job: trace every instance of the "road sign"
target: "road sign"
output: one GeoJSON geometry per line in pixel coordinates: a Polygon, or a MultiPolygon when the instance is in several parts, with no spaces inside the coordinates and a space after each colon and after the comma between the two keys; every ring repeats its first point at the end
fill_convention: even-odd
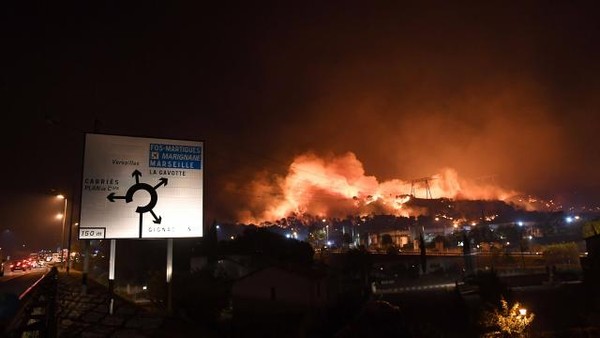
{"type": "Polygon", "coordinates": [[[203,233],[203,143],[195,141],[146,138],[86,133],[83,169],[79,235],[79,239],[167,238],[201,237],[203,233]]]}

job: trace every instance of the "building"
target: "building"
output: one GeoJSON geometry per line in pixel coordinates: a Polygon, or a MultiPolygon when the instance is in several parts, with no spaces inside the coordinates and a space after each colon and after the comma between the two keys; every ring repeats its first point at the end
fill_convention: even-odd
{"type": "Polygon", "coordinates": [[[384,230],[379,232],[369,234],[369,247],[374,248],[385,249],[385,245],[392,245],[398,248],[401,248],[409,243],[411,239],[411,234],[409,230],[384,230]]]}

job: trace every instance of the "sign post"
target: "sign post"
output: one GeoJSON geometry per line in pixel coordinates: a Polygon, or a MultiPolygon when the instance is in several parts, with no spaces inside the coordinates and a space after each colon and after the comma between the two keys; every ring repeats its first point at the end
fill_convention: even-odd
{"type": "Polygon", "coordinates": [[[167,257],[166,272],[167,294],[167,309],[168,313],[172,313],[172,281],[173,259],[173,239],[167,239],[167,257]]]}
{"type": "Polygon", "coordinates": [[[167,262],[167,287],[171,285],[173,238],[203,237],[203,154],[204,143],[196,141],[133,137],[90,133],[86,134],[82,184],[80,218],[78,236],[80,240],[111,240],[109,285],[114,282],[116,239],[168,239],[167,262]]]}
{"type": "Polygon", "coordinates": [[[108,282],[110,302],[109,307],[109,314],[113,315],[114,311],[114,283],[115,275],[116,253],[116,240],[111,238],[110,243],[109,269],[109,280],[108,282]]]}

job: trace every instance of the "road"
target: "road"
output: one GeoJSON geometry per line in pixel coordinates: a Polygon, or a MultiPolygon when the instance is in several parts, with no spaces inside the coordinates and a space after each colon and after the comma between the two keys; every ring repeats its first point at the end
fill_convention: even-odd
{"type": "Polygon", "coordinates": [[[5,272],[4,277],[0,277],[0,295],[11,294],[19,296],[38,280],[42,275],[49,270],[46,268],[37,268],[27,271],[17,271],[11,272],[8,268],[5,272]]]}
{"type": "Polygon", "coordinates": [[[17,312],[20,296],[23,294],[43,276],[48,270],[48,268],[37,268],[26,271],[17,271],[11,272],[7,263],[5,271],[5,275],[0,278],[0,334],[9,323],[17,312]]]}

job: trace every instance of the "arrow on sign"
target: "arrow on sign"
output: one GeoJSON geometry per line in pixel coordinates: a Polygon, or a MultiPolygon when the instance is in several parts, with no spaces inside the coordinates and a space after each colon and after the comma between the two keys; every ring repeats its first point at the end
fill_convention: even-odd
{"type": "Polygon", "coordinates": [[[126,197],[124,196],[115,196],[115,193],[113,192],[111,193],[107,196],[107,198],[110,202],[114,202],[117,199],[126,199],[126,197]]]}
{"type": "Polygon", "coordinates": [[[168,183],[168,179],[166,178],[160,178],[159,180],[160,182],[155,186],[153,187],[156,189],[160,187],[162,185],[166,186],[168,183]]]}

